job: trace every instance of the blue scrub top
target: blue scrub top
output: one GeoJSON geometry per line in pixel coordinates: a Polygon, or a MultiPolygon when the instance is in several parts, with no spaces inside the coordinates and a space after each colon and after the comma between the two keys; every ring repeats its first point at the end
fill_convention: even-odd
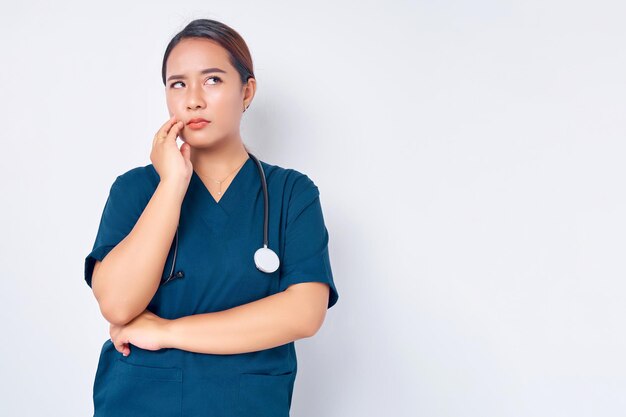
{"type": "MultiPolygon", "coordinates": [[[[264,197],[260,175],[254,161],[249,156],[217,203],[194,170],[182,204],[179,225],[179,242],[175,271],[184,270],[184,276],[159,287],[147,308],[160,317],[170,319],[223,310],[254,301],[284,290],[292,284],[315,281],[330,284],[329,309],[338,301],[338,293],[333,280],[328,249],[329,236],[323,218],[318,188],[308,176],[297,171],[260,161],[265,172],[269,196],[269,247],[277,253],[281,262],[278,271],[268,274],[257,270],[253,257],[256,250],[263,246],[264,197]]],[[[93,387],[94,415],[98,417],[149,416],[284,417],[288,417],[297,369],[297,362],[294,342],[264,350],[239,354],[204,354],[171,348],[149,351],[132,345],[130,356],[124,357],[108,339],[102,347],[93,387]]],[[[134,168],[117,177],[111,188],[102,215],[93,249],[85,259],[85,281],[90,286],[95,259],[102,260],[132,229],[155,191],[160,179],[153,164],[134,168]]],[[[174,251],[173,240],[161,279],[166,279],[171,269],[174,251]]]]}

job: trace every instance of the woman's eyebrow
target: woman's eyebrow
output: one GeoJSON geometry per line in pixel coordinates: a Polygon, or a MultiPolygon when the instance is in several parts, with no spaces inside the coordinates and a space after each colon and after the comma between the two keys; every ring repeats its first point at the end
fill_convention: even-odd
{"type": "MultiPolygon", "coordinates": [[[[216,67],[212,67],[214,68],[208,68],[203,70],[198,73],[201,75],[206,74],[214,72],[226,73],[226,71],[216,67]]],[[[166,80],[169,81],[175,79],[186,79],[185,75],[172,75],[166,80]]]]}

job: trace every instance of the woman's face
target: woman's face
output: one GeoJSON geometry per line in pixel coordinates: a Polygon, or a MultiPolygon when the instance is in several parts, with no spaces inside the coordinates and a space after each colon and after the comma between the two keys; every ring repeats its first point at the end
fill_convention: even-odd
{"type": "Polygon", "coordinates": [[[246,85],[242,85],[239,74],[229,61],[227,51],[215,42],[204,38],[182,39],[172,50],[166,62],[166,84],[165,88],[167,105],[170,116],[175,115],[176,119],[186,124],[179,134],[179,137],[193,147],[201,147],[210,146],[217,142],[239,136],[239,127],[244,107],[249,105],[254,95],[255,80],[251,78],[246,85]],[[193,129],[187,124],[193,118],[203,118],[211,122],[198,129],[193,129]]]}

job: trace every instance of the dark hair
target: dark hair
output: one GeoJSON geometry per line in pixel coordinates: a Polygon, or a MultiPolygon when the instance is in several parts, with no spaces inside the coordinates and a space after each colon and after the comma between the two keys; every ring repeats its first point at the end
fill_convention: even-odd
{"type": "Polygon", "coordinates": [[[187,24],[184,29],[174,36],[169,43],[164,54],[162,66],[162,76],[163,84],[166,85],[166,66],[167,60],[173,48],[182,40],[188,38],[206,38],[214,41],[224,48],[225,48],[229,56],[230,63],[235,67],[239,74],[242,84],[245,84],[249,78],[254,78],[253,65],[250,52],[243,38],[232,28],[218,21],[209,19],[196,19],[187,24]]]}

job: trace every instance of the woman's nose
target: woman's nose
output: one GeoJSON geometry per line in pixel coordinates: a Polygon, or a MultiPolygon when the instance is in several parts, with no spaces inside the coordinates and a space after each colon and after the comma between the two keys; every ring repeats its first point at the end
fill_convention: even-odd
{"type": "Polygon", "coordinates": [[[201,88],[195,88],[193,87],[188,90],[187,101],[187,107],[191,109],[205,106],[205,102],[203,97],[201,88]]]}

